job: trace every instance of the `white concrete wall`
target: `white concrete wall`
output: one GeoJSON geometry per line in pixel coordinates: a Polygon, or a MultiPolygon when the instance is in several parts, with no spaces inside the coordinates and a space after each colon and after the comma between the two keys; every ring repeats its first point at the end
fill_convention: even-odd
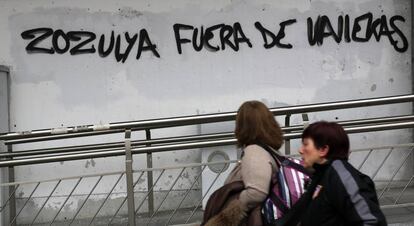
{"type": "MultiPolygon", "coordinates": [[[[2,0],[0,4],[0,65],[11,66],[11,123],[13,131],[117,121],[134,120],[236,110],[243,101],[257,98],[271,107],[412,93],[411,62],[411,48],[403,52],[397,52],[385,35],[378,42],[372,37],[368,42],[342,41],[338,44],[330,37],[325,39],[321,46],[311,46],[308,41],[306,19],[311,16],[314,23],[318,15],[328,15],[335,30],[338,15],[350,15],[351,27],[355,18],[371,11],[375,20],[386,14],[388,24],[391,17],[401,15],[406,21],[395,21],[397,26],[409,41],[411,40],[411,0],[387,1],[362,0],[354,1],[335,0],[317,1],[287,0],[273,1],[225,1],[221,0],[196,2],[188,0],[172,1],[114,1],[90,0],[60,1],[56,0],[26,1],[2,0]],[[100,35],[105,33],[107,40],[112,30],[121,36],[121,50],[126,48],[124,33],[135,34],[145,27],[152,42],[157,45],[159,59],[149,51],[143,52],[140,60],[135,60],[138,44],[134,45],[125,63],[117,62],[113,51],[107,58],[100,57],[98,53],[81,55],[28,53],[25,49],[30,41],[22,39],[21,34],[24,30],[45,27],[66,32],[84,30],[96,33],[97,38],[93,43],[97,49],[100,35]],[[237,52],[226,46],[225,50],[214,52],[203,48],[199,53],[193,49],[191,44],[182,44],[183,54],[178,54],[173,28],[174,23],[188,24],[198,28],[223,23],[231,25],[238,21],[253,47],[242,42],[237,52]],[[275,33],[279,30],[279,23],[289,19],[297,19],[296,23],[285,27],[286,36],[281,42],[293,44],[293,49],[274,48],[264,49],[262,35],[253,25],[257,21],[275,33]]],[[[20,181],[123,169],[122,157],[20,167],[16,168],[16,180],[20,181]]],[[[320,119],[339,120],[407,114],[412,113],[410,104],[310,114],[311,121],[320,119]]],[[[352,136],[352,147],[402,143],[411,141],[412,135],[406,130],[352,136]]],[[[200,155],[197,150],[154,155],[154,166],[169,165],[184,162],[200,161],[200,155]]],[[[187,127],[155,132],[154,136],[197,133],[197,128],[187,127]]],[[[135,156],[135,168],[145,168],[145,159],[141,156],[135,156]]],[[[28,146],[18,145],[16,149],[47,147],[50,143],[40,143],[28,146]]],[[[397,153],[391,157],[389,167],[397,166],[401,156],[397,153]]],[[[94,139],[87,142],[114,140],[120,139],[121,135],[94,139]]],[[[42,47],[50,49],[52,42],[51,36],[38,44],[42,47]]],[[[182,36],[191,39],[192,31],[181,31],[182,36]]],[[[26,197],[31,190],[21,190],[20,197],[26,197]]],[[[401,47],[402,41],[396,32],[393,36],[401,47]]],[[[293,123],[301,123],[300,117],[293,116],[293,123]]],[[[218,31],[210,43],[218,43],[218,31]]],[[[87,139],[54,144],[73,144],[87,139]]],[[[57,204],[51,203],[47,208],[56,208],[57,204]]],[[[69,188],[62,188],[59,194],[66,192],[69,188]]],[[[138,186],[145,190],[145,182],[138,186]]],[[[167,187],[168,178],[162,182],[167,187]]],[[[141,132],[136,137],[144,137],[141,132]]]]}

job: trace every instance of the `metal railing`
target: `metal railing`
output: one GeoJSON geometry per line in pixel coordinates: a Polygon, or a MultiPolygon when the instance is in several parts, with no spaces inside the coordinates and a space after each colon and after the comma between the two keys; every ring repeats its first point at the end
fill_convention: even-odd
{"type": "MultiPolygon", "coordinates": [[[[26,181],[1,184],[2,187],[9,186],[14,186],[13,195],[18,190],[26,186],[31,188],[29,196],[25,198],[18,198],[18,204],[17,214],[11,219],[10,224],[15,223],[17,218],[26,210],[26,215],[31,215],[27,222],[22,223],[32,225],[39,223],[46,225],[60,224],[71,225],[75,224],[88,225],[102,224],[109,225],[126,224],[125,218],[119,215],[126,215],[125,209],[128,197],[126,189],[119,189],[121,180],[125,180],[126,170],[106,173],[85,175],[76,177],[68,177],[37,181],[26,181]],[[47,195],[40,200],[40,208],[28,210],[28,203],[38,198],[34,198],[34,194],[38,191],[40,184],[49,184],[47,195]],[[45,219],[41,222],[36,221],[46,205],[57,199],[63,200],[55,213],[50,215],[49,219],[45,219]],[[73,197],[78,186],[88,178],[94,178],[89,191],[81,197],[73,197]],[[62,211],[71,199],[77,199],[80,204],[66,219],[61,216],[62,211]],[[93,191],[101,184],[104,177],[112,177],[113,182],[108,192],[99,194],[93,191]],[[54,191],[65,181],[71,181],[71,185],[67,195],[56,195],[54,191]],[[93,196],[102,196],[100,203],[87,206],[93,196]],[[88,207],[93,214],[88,219],[81,215],[82,211],[88,207]],[[118,197],[119,201],[115,203],[108,203],[112,196],[118,197]],[[103,216],[99,214],[105,209],[111,210],[103,216]]],[[[200,178],[205,169],[212,165],[236,164],[237,160],[219,162],[186,164],[164,167],[133,170],[135,180],[132,185],[134,189],[134,200],[137,205],[134,209],[134,215],[137,221],[136,225],[160,225],[183,224],[199,222],[203,213],[201,204],[214,185],[217,185],[218,178],[222,175],[223,167],[210,182],[206,187],[208,187],[204,194],[200,194],[200,178]],[[145,191],[136,190],[136,186],[147,172],[158,173],[152,186],[145,191]],[[158,199],[154,212],[150,213],[142,208],[145,201],[154,190],[158,199]],[[176,176],[169,178],[170,184],[165,190],[155,190],[162,178],[172,173],[176,176]],[[198,169],[195,177],[187,183],[182,183],[185,172],[190,169],[198,169]],[[178,189],[180,182],[187,187],[178,189]],[[198,199],[188,198],[195,193],[198,199]],[[174,202],[167,202],[168,198],[174,202]],[[173,193],[180,194],[174,197],[173,193]]],[[[354,159],[355,152],[365,156],[354,164],[355,167],[370,176],[377,184],[377,190],[382,209],[414,206],[414,188],[412,187],[414,175],[410,175],[406,180],[396,180],[396,176],[414,153],[414,143],[358,149],[351,151],[350,161],[354,159]],[[401,153],[398,163],[391,170],[387,178],[377,179],[381,170],[390,170],[385,165],[393,153],[401,153]],[[384,158],[370,172],[366,171],[368,163],[375,152],[385,152],[384,158]]],[[[11,196],[1,206],[0,211],[4,210],[11,199],[11,196]]]]}
{"type": "MultiPolygon", "coordinates": [[[[124,171],[85,175],[76,177],[68,177],[44,180],[6,183],[0,185],[2,187],[14,186],[13,193],[25,186],[31,188],[28,198],[19,198],[19,207],[16,215],[11,219],[10,224],[15,223],[17,218],[26,210],[33,216],[28,222],[22,222],[25,224],[33,225],[37,223],[38,217],[46,205],[56,199],[64,199],[57,211],[47,220],[43,220],[42,224],[52,225],[55,223],[68,223],[68,225],[79,223],[83,225],[94,225],[98,220],[100,213],[112,196],[121,197],[120,202],[111,206],[112,214],[103,217],[106,224],[110,225],[114,223],[123,223],[123,219],[117,218],[125,205],[127,200],[127,192],[123,190],[114,195],[114,190],[119,189],[120,181],[125,178],[126,172],[124,171]],[[80,198],[80,204],[67,219],[63,219],[60,215],[63,208],[67,205],[69,200],[75,196],[74,193],[80,184],[88,178],[93,178],[94,182],[85,197],[80,198]],[[38,191],[40,184],[47,184],[51,185],[47,196],[42,198],[45,200],[40,202],[40,209],[27,210],[29,202],[40,198],[34,198],[34,194],[38,191]],[[80,213],[86,208],[88,200],[97,195],[104,197],[95,210],[93,217],[86,219],[81,217],[80,213]],[[99,185],[100,186],[104,177],[112,177],[114,182],[107,193],[101,194],[93,193],[99,185]],[[59,196],[55,194],[56,189],[65,181],[72,181],[68,195],[59,196]]],[[[143,177],[145,172],[159,172],[154,184],[145,192],[135,191],[135,199],[138,204],[134,211],[136,217],[142,219],[137,225],[147,225],[153,222],[155,216],[160,215],[164,216],[165,225],[172,223],[185,223],[190,221],[200,210],[201,203],[205,196],[193,203],[189,204],[184,202],[195,188],[200,189],[200,178],[205,168],[212,165],[218,165],[236,163],[237,160],[210,163],[197,163],[166,167],[134,170],[132,174],[136,175],[133,185],[134,189],[137,184],[143,177]],[[162,198],[156,207],[156,209],[151,215],[142,210],[144,201],[155,188],[166,171],[176,171],[178,175],[174,178],[170,178],[172,182],[168,190],[159,192],[162,198]],[[184,173],[187,169],[200,169],[196,177],[188,184],[188,188],[178,190],[182,195],[182,199],[177,200],[175,207],[170,208],[166,211],[162,212],[162,207],[166,200],[172,192],[177,192],[174,188],[183,177],[184,173]],[[184,208],[192,211],[187,213],[187,218],[183,218],[182,212],[178,212],[184,208]],[[174,220],[178,213],[180,214],[177,220],[174,220]]],[[[11,199],[11,195],[1,206],[0,211],[3,211],[11,199]]],[[[215,184],[221,173],[220,171],[209,186],[209,190],[215,184]]]]}
{"type": "MultiPolygon", "coordinates": [[[[84,159],[107,157],[122,156],[126,153],[125,149],[117,148],[113,149],[105,149],[97,151],[84,151],[73,153],[67,153],[56,155],[52,154],[48,155],[42,155],[39,157],[33,157],[19,158],[11,160],[6,160],[0,161],[0,167],[9,167],[14,166],[34,164],[56,162],[84,159]]],[[[132,154],[144,154],[160,152],[167,152],[177,150],[182,150],[198,148],[213,147],[232,145],[236,144],[236,138],[230,138],[228,139],[220,139],[203,141],[189,142],[182,142],[162,145],[150,146],[131,146],[131,150],[132,154]]],[[[409,121],[407,122],[391,123],[353,127],[346,127],[345,130],[348,134],[357,133],[390,130],[410,128],[414,128],[414,121],[409,121]]],[[[300,132],[296,132],[283,135],[285,139],[295,139],[300,138],[301,134],[300,132]]]]}
{"type": "MultiPolygon", "coordinates": [[[[13,140],[34,137],[49,137],[46,139],[51,140],[54,135],[67,134],[64,138],[75,137],[77,136],[74,134],[85,134],[86,136],[95,135],[99,135],[103,133],[112,133],[122,132],[126,129],[138,130],[142,130],[180,126],[229,121],[235,120],[236,112],[229,112],[225,113],[221,113],[200,115],[148,120],[122,122],[102,124],[74,126],[28,131],[7,133],[0,135],[0,140],[13,140]]],[[[285,115],[290,117],[291,115],[312,112],[355,108],[362,107],[385,105],[399,103],[410,102],[414,102],[414,95],[400,95],[398,96],[353,100],[325,103],[304,105],[274,108],[269,110],[275,115],[285,115]]],[[[57,139],[62,139],[59,135],[57,139]]]]}
{"type": "MultiPolygon", "coordinates": [[[[76,126],[63,128],[57,128],[20,132],[13,132],[0,135],[0,139],[7,145],[8,153],[0,153],[0,167],[8,167],[10,174],[10,183],[2,185],[9,188],[9,199],[1,209],[5,211],[5,206],[9,205],[10,219],[12,225],[16,223],[17,218],[24,208],[17,210],[16,205],[16,192],[23,183],[13,183],[13,171],[15,166],[105,157],[126,156],[125,171],[119,172],[119,177],[114,186],[117,186],[125,175],[125,183],[127,188],[124,201],[120,208],[127,202],[128,224],[134,225],[138,210],[142,208],[143,202],[147,202],[147,211],[150,216],[150,223],[162,208],[154,205],[154,189],[160,177],[154,178],[155,171],[152,166],[152,153],[201,148],[234,145],[236,141],[232,132],[212,134],[207,134],[151,139],[151,129],[203,124],[216,122],[233,121],[237,112],[222,113],[139,121],[112,123],[101,125],[76,126]],[[38,149],[23,150],[13,153],[13,145],[17,144],[73,138],[108,134],[125,132],[125,140],[117,142],[38,149]],[[136,154],[147,154],[147,169],[142,171],[142,175],[147,174],[147,195],[141,202],[137,202],[134,188],[137,182],[134,176],[137,172],[132,169],[132,157],[136,154]],[[140,130],[145,131],[146,140],[131,140],[131,132],[140,130]],[[138,204],[136,209],[134,204],[138,204]]],[[[301,114],[315,112],[373,106],[411,102],[414,102],[414,95],[397,96],[346,101],[276,108],[271,109],[273,115],[285,115],[285,125],[283,129],[285,133],[286,146],[285,153],[290,154],[290,145],[289,140],[299,138],[304,125],[290,125],[290,118],[292,114],[301,114]]],[[[358,133],[410,128],[414,128],[414,115],[396,116],[346,121],[340,122],[345,128],[348,133],[358,133]]],[[[53,195],[54,189],[58,188],[63,179],[59,179],[33,220],[35,222],[42,209],[53,195]]],[[[97,218],[106,201],[111,197],[110,191],[91,221],[97,218]]],[[[85,199],[87,200],[92,195],[93,191],[99,184],[99,180],[85,199]]],[[[74,222],[86,202],[86,200],[71,221],[74,222]]],[[[403,192],[407,191],[412,181],[412,177],[403,192]]],[[[57,218],[61,209],[60,208],[52,222],[57,218]]],[[[173,185],[162,203],[173,189],[173,185]]],[[[302,115],[305,120],[307,115],[302,115]]],[[[83,180],[80,176],[79,183],[83,180]]],[[[38,180],[35,184],[40,185],[38,180]]],[[[102,174],[99,178],[106,176],[102,174]]],[[[72,192],[76,189],[76,185],[72,192]]]]}

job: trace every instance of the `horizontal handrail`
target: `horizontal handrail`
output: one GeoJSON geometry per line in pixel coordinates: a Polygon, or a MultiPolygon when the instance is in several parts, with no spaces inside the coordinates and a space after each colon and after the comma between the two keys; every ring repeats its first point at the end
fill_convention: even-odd
{"type": "MultiPolygon", "coordinates": [[[[121,149],[117,150],[110,150],[72,154],[66,154],[58,156],[50,156],[35,158],[8,160],[0,161],[0,167],[6,167],[22,165],[56,162],[62,161],[86,159],[93,158],[118,156],[125,154],[125,150],[121,149]]],[[[236,144],[236,139],[228,139],[208,141],[194,142],[175,144],[171,144],[155,146],[132,148],[132,154],[138,154],[162,152],[169,151],[211,147],[231,145],[236,144]]],[[[352,133],[371,132],[378,131],[410,128],[414,128],[414,120],[409,122],[393,123],[377,125],[371,125],[347,128],[345,128],[346,132],[350,134],[352,133]]],[[[301,133],[290,133],[284,135],[285,139],[293,139],[301,137],[301,133]]]]}
{"type": "Polygon", "coordinates": [[[105,135],[124,132],[126,130],[124,129],[116,129],[112,130],[96,131],[89,132],[77,133],[57,134],[52,135],[48,136],[40,136],[21,138],[4,140],[5,145],[11,144],[15,144],[28,143],[37,142],[48,141],[65,139],[74,138],[85,137],[90,136],[105,135]]]}
{"type": "MultiPolygon", "coordinates": [[[[24,150],[16,152],[4,153],[0,153],[0,158],[12,158],[28,156],[47,155],[61,153],[69,154],[91,152],[94,150],[110,149],[117,148],[124,148],[124,142],[111,142],[109,143],[104,143],[72,146],[52,148],[47,148],[28,150],[24,150]]],[[[136,140],[131,142],[132,147],[147,145],[152,145],[183,142],[198,141],[202,141],[216,139],[226,139],[234,137],[234,133],[230,132],[224,132],[226,133],[204,134],[200,135],[184,136],[173,137],[145,140],[136,140]]],[[[399,116],[376,118],[358,120],[340,121],[338,123],[344,126],[358,126],[370,124],[388,123],[395,122],[414,121],[414,115],[406,115],[404,116],[399,116]]],[[[297,126],[284,127],[281,129],[285,132],[301,131],[305,127],[302,125],[295,125],[297,126]]],[[[13,140],[12,142],[4,142],[7,144],[16,144],[13,140]]],[[[27,138],[30,139],[38,139],[36,138],[27,138]]]]}
{"type": "MultiPolygon", "coordinates": [[[[71,176],[60,178],[55,178],[42,180],[38,181],[39,180],[33,181],[23,181],[3,183],[0,184],[0,187],[7,186],[12,186],[26,184],[31,184],[40,182],[41,183],[50,182],[60,180],[68,180],[77,179],[81,177],[84,178],[91,177],[104,176],[115,175],[125,173],[125,171],[115,171],[111,172],[99,173],[88,174],[76,176],[71,176]]],[[[153,168],[137,169],[133,171],[134,173],[150,171],[154,171],[166,169],[179,169],[184,167],[187,168],[221,164],[234,163],[241,161],[239,160],[226,160],[224,161],[211,162],[203,163],[192,163],[177,165],[153,168]]],[[[357,152],[373,150],[384,150],[392,148],[397,148],[414,147],[414,143],[407,143],[403,144],[390,145],[380,146],[366,147],[364,148],[352,149],[351,152],[357,152]]],[[[294,155],[287,155],[290,157],[296,157],[300,156],[296,154],[294,155]]]]}
{"type": "MultiPolygon", "coordinates": [[[[376,146],[368,148],[363,148],[353,149],[352,148],[351,153],[364,152],[374,150],[378,151],[381,150],[389,150],[391,149],[396,150],[400,148],[403,148],[414,147],[414,143],[403,143],[405,144],[390,145],[380,146],[376,146]]],[[[293,154],[287,155],[287,156],[295,158],[300,156],[299,152],[298,154],[293,154]]]]}
{"type": "MultiPolygon", "coordinates": [[[[137,140],[133,142],[139,142],[139,144],[144,144],[148,145],[160,143],[170,142],[175,140],[179,141],[182,139],[193,139],[193,137],[196,137],[201,135],[193,135],[189,136],[180,136],[164,138],[160,139],[142,140],[137,140]]],[[[10,145],[26,143],[39,142],[43,141],[44,137],[40,137],[40,141],[38,137],[34,137],[36,138],[27,138],[15,140],[5,141],[4,144],[6,145],[10,145]]],[[[223,135],[228,136],[232,136],[232,132],[226,132],[224,133],[206,134],[205,136],[213,138],[219,138],[223,135]]],[[[111,144],[115,145],[118,144],[123,144],[123,142],[111,142],[109,143],[91,144],[89,145],[94,145],[98,146],[104,144],[111,144]]],[[[89,146],[87,145],[80,145],[78,146],[73,146],[70,148],[74,147],[78,147],[89,146]]],[[[125,130],[121,131],[125,133],[125,130]]],[[[62,148],[64,147],[60,147],[58,148],[62,148]]]]}
{"type": "MultiPolygon", "coordinates": [[[[66,153],[82,151],[87,151],[104,149],[113,148],[122,148],[125,146],[125,142],[122,141],[120,142],[100,143],[96,144],[81,145],[62,147],[41,149],[25,150],[15,152],[5,153],[0,153],[0,158],[4,158],[19,157],[37,155],[49,154],[62,153],[66,153]]],[[[219,133],[198,135],[184,136],[180,136],[164,138],[155,139],[147,140],[137,140],[131,141],[131,146],[134,147],[149,145],[155,145],[171,143],[175,143],[195,141],[206,140],[213,140],[231,138],[235,135],[231,132],[227,133],[219,133]]]]}
{"type": "MultiPolygon", "coordinates": [[[[384,117],[378,118],[364,119],[345,121],[339,121],[338,123],[344,126],[349,126],[365,124],[392,122],[414,120],[414,115],[405,115],[403,116],[384,117]]],[[[6,140],[4,143],[8,145],[36,142],[61,139],[72,138],[83,136],[88,136],[92,134],[88,131],[87,133],[73,134],[66,134],[56,135],[52,137],[37,137],[17,139],[10,140],[6,140]]],[[[298,125],[294,126],[284,127],[281,129],[285,132],[290,132],[304,129],[303,128],[303,125],[298,125]]],[[[114,133],[124,132],[124,130],[118,129],[117,130],[101,131],[97,134],[92,135],[100,135],[114,133]]],[[[152,144],[152,141],[147,141],[146,139],[147,144],[152,144]]],[[[226,137],[233,135],[226,133],[226,137]]]]}
{"type": "MultiPolygon", "coordinates": [[[[105,131],[124,129],[128,128],[134,130],[139,130],[180,126],[228,121],[234,120],[237,112],[228,112],[226,113],[220,113],[188,116],[147,120],[120,122],[104,124],[90,125],[76,126],[60,128],[55,128],[29,131],[19,132],[13,132],[0,135],[0,140],[7,140],[34,137],[44,137],[64,134],[68,135],[70,134],[89,133],[88,135],[100,134],[105,131]]],[[[400,95],[398,96],[393,96],[385,97],[343,101],[304,105],[293,106],[274,108],[270,109],[274,115],[285,115],[312,112],[331,110],[335,110],[347,108],[352,108],[391,104],[409,102],[414,101],[414,95],[400,95]]]]}

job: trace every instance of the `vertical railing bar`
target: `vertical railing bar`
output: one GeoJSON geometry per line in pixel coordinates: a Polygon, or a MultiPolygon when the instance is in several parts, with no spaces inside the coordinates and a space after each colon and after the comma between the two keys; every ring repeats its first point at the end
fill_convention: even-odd
{"type": "Polygon", "coordinates": [[[68,196],[63,203],[56,214],[55,215],[50,224],[48,225],[52,225],[58,216],[61,211],[64,207],[66,203],[69,199],[77,187],[80,183],[80,182],[83,178],[84,177],[80,177],[77,181],[77,182],[71,191],[68,196]]]}
{"type": "Polygon", "coordinates": [[[121,174],[114,185],[113,186],[106,197],[105,198],[95,214],[89,224],[90,225],[91,225],[98,214],[104,205],[106,201],[107,201],[109,197],[112,193],[115,188],[118,184],[122,177],[123,177],[124,173],[121,173],[121,174]]]}
{"type": "Polygon", "coordinates": [[[30,200],[34,193],[36,191],[40,184],[40,182],[38,182],[34,189],[29,196],[22,207],[16,215],[12,220],[10,223],[12,226],[14,223],[17,219],[17,218],[20,214],[24,208],[27,204],[29,200],[30,200]]]}
{"type": "Polygon", "coordinates": [[[19,188],[20,184],[19,184],[15,186],[15,188],[10,194],[8,198],[5,203],[5,204],[2,205],[0,209],[0,212],[4,210],[3,209],[7,206],[8,203],[11,199],[13,195],[14,195],[18,188],[19,188]]]}
{"type": "Polygon", "coordinates": [[[127,196],[128,224],[131,225],[135,225],[135,199],[133,181],[133,159],[131,149],[131,129],[126,129],[125,132],[125,162],[126,186],[127,196]]]}
{"type": "Polygon", "coordinates": [[[202,202],[209,192],[210,190],[217,180],[222,173],[224,169],[224,166],[217,175],[216,177],[211,184],[207,190],[205,194],[201,199],[193,210],[189,218],[187,219],[185,223],[187,224],[191,219],[195,213],[195,212],[202,202]]]}
{"type": "Polygon", "coordinates": [[[72,218],[71,222],[68,224],[71,225],[73,223],[80,211],[83,207],[95,189],[103,177],[102,175],[101,175],[89,193],[83,202],[80,207],[72,218]]]}
{"type": "MultiPolygon", "coordinates": [[[[290,139],[286,139],[285,142],[285,155],[290,155],[290,139]]],[[[290,125],[290,119],[291,115],[290,114],[286,114],[285,117],[285,127],[291,126],[290,125]]]]}
{"type": "Polygon", "coordinates": [[[404,188],[400,193],[394,203],[395,206],[397,204],[399,200],[402,196],[405,191],[412,182],[414,178],[414,177],[413,175],[405,186],[404,188]]]}
{"type": "Polygon", "coordinates": [[[58,180],[58,181],[47,198],[46,199],[46,200],[41,207],[32,221],[30,225],[33,225],[35,221],[41,212],[44,207],[51,197],[58,186],[61,182],[63,180],[58,180]]]}
{"type": "Polygon", "coordinates": [[[360,170],[367,160],[369,156],[370,156],[373,151],[373,149],[370,149],[368,153],[365,157],[361,164],[359,165],[357,169],[360,170]]]}
{"type": "MultiPolygon", "coordinates": [[[[118,208],[115,213],[110,220],[108,224],[109,225],[110,225],[120,210],[125,203],[127,199],[127,197],[125,197],[125,198],[121,203],[121,204],[118,208]]],[[[135,189],[135,187],[138,183],[140,179],[141,179],[144,174],[144,170],[140,175],[136,181],[133,186],[135,189]]]]}
{"type": "MultiPolygon", "coordinates": [[[[154,210],[154,196],[153,191],[151,191],[148,196],[148,212],[151,214],[154,210]]],[[[153,184],[153,171],[147,171],[147,187],[150,188],[153,184]]],[[[149,152],[146,154],[147,158],[147,168],[152,168],[153,166],[152,152],[149,152]]],[[[146,135],[146,140],[149,141],[153,138],[151,138],[151,133],[150,129],[146,129],[145,131],[146,135]]],[[[148,147],[152,145],[149,143],[145,145],[148,147]]]]}
{"type": "Polygon", "coordinates": [[[184,201],[187,197],[191,190],[198,181],[204,170],[207,166],[206,165],[202,167],[202,169],[195,179],[195,180],[187,191],[183,198],[180,202],[178,206],[177,205],[177,209],[176,207],[173,212],[170,216],[166,224],[166,226],[170,223],[173,217],[177,211],[181,206],[184,201]]]}
{"type": "Polygon", "coordinates": [[[395,148],[391,148],[388,152],[386,156],[382,161],[381,163],[377,169],[371,177],[373,179],[374,179],[384,164],[391,154],[394,149],[395,148]]]}
{"type": "Polygon", "coordinates": [[[147,193],[142,201],[138,207],[135,212],[135,214],[137,214],[139,210],[142,206],[148,196],[151,191],[153,191],[153,190],[155,186],[158,182],[161,177],[165,171],[165,169],[163,169],[157,179],[153,185],[147,193]]]}
{"type": "Polygon", "coordinates": [[[414,149],[414,148],[412,148],[404,159],[400,166],[397,169],[393,174],[393,175],[388,182],[386,186],[382,191],[379,197],[378,196],[378,200],[380,200],[384,194],[388,187],[391,183],[396,175],[402,167],[407,162],[408,158],[412,153],[414,149]]]}
{"type": "Polygon", "coordinates": [[[153,218],[159,210],[164,202],[167,198],[169,194],[172,190],[175,185],[178,181],[179,179],[182,175],[182,174],[186,168],[185,166],[181,171],[178,176],[173,183],[167,193],[163,199],[160,203],[156,210],[153,212],[148,222],[147,223],[148,226],[150,222],[151,222],[153,218]]]}
{"type": "MultiPolygon", "coordinates": [[[[9,221],[16,216],[16,200],[14,191],[11,195],[9,207],[9,221]]],[[[8,169],[8,182],[15,182],[15,177],[14,166],[9,166],[8,169]]],[[[7,144],[7,152],[9,153],[13,153],[13,145],[9,144],[8,146],[7,144]]],[[[8,191],[10,195],[10,185],[8,191]]],[[[11,160],[14,158],[9,158],[7,159],[11,160]]],[[[17,224],[12,224],[12,226],[14,226],[17,224]]]]}

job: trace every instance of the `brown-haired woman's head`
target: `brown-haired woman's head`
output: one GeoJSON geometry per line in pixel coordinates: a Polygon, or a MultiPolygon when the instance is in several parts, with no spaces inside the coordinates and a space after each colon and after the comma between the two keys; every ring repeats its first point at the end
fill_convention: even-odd
{"type": "Polygon", "coordinates": [[[236,118],[235,136],[236,136],[239,147],[244,147],[251,144],[264,144],[268,145],[277,150],[282,146],[283,142],[283,133],[279,125],[275,119],[273,115],[266,106],[262,102],[256,101],[247,101],[242,104],[239,109],[236,118]]]}

